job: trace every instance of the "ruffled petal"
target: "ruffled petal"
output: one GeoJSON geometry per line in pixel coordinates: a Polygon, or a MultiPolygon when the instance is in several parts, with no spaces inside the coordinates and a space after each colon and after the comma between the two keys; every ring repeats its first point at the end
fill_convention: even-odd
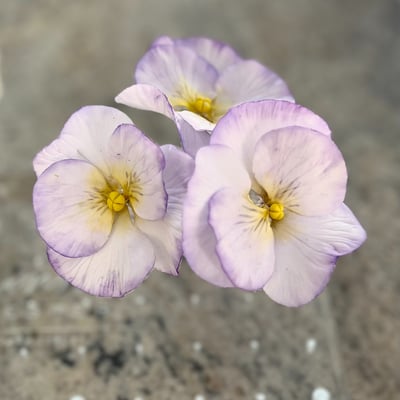
{"type": "Polygon", "coordinates": [[[193,176],[189,181],[187,195],[184,206],[183,231],[183,244],[184,254],[192,270],[202,278],[218,286],[227,287],[234,286],[223,270],[216,252],[216,238],[213,231],[208,222],[208,203],[213,194],[224,187],[235,187],[239,193],[249,193],[251,183],[249,177],[244,167],[240,162],[232,163],[232,160],[235,156],[231,149],[224,146],[207,146],[199,150],[196,156],[195,169],[193,176]]]}
{"type": "Polygon", "coordinates": [[[164,156],[160,148],[143,134],[141,131],[134,126],[129,124],[123,124],[116,129],[109,141],[107,152],[105,158],[107,162],[109,175],[120,183],[122,187],[126,187],[129,193],[131,205],[138,216],[145,219],[154,220],[162,218],[166,211],[167,195],[164,188],[162,174],[165,164],[164,156]]]}
{"type": "Polygon", "coordinates": [[[156,259],[154,267],[160,271],[174,275],[177,275],[180,262],[182,255],[182,224],[183,202],[186,192],[188,181],[193,172],[194,166],[194,162],[192,158],[182,151],[171,145],[166,145],[161,147],[165,157],[166,162],[166,166],[163,172],[163,177],[168,198],[167,210],[163,219],[158,221],[149,221],[138,218],[136,220],[137,227],[150,238],[155,250],[156,259]]]}
{"type": "Polygon", "coordinates": [[[178,39],[174,40],[174,44],[186,46],[194,51],[199,55],[205,59],[211,64],[220,72],[229,66],[242,60],[234,50],[229,46],[221,42],[203,37],[192,37],[194,38],[178,39]]]}
{"type": "Polygon", "coordinates": [[[151,85],[157,88],[168,97],[170,103],[174,105],[171,99],[186,99],[188,93],[200,94],[204,96],[212,99],[215,95],[214,85],[217,78],[218,74],[214,67],[196,54],[195,52],[183,46],[164,45],[162,46],[154,46],[147,52],[139,62],[136,69],[135,76],[137,83],[151,85]]]}
{"type": "Polygon", "coordinates": [[[336,263],[337,257],[348,253],[358,248],[366,240],[366,233],[348,207],[342,203],[332,214],[321,217],[304,217],[290,212],[274,229],[275,239],[275,271],[263,290],[275,301],[286,306],[298,306],[308,303],[321,293],[326,286],[336,263]]]}
{"type": "Polygon", "coordinates": [[[274,235],[267,216],[265,219],[265,209],[258,207],[251,202],[248,195],[244,195],[231,188],[226,188],[219,191],[213,195],[209,203],[209,222],[215,233],[217,240],[216,250],[221,262],[222,267],[234,285],[245,290],[254,290],[261,289],[273,273],[274,265],[274,235]]]}
{"type": "Polygon", "coordinates": [[[106,242],[111,232],[113,221],[113,213],[107,206],[104,196],[104,192],[107,188],[107,183],[99,170],[86,161],[76,160],[64,160],[53,164],[40,175],[34,187],[33,194],[33,204],[36,216],[37,229],[47,245],[59,253],[69,257],[78,257],[91,255],[100,249],[106,242]]]}
{"type": "Polygon", "coordinates": [[[347,174],[345,163],[339,150],[330,138],[324,135],[306,128],[292,127],[275,130],[265,134],[256,145],[253,162],[253,170],[256,180],[264,189],[272,201],[279,201],[284,207],[302,215],[311,216],[323,215],[331,212],[343,202],[346,190],[347,174]]]}
{"type": "Polygon", "coordinates": [[[177,118],[177,124],[179,132],[182,146],[185,152],[194,157],[199,149],[209,144],[210,140],[210,134],[208,131],[200,130],[195,130],[191,125],[181,118],[177,118]]]}
{"type": "Polygon", "coordinates": [[[149,239],[131,223],[128,212],[125,210],[124,214],[118,215],[111,236],[105,245],[96,253],[88,257],[72,258],[65,257],[48,248],[48,259],[57,273],[72,285],[92,295],[107,297],[121,297],[134,289],[141,284],[153,268],[155,258],[153,247],[149,239]]]}
{"type": "Polygon", "coordinates": [[[103,154],[107,145],[109,139],[117,126],[121,124],[128,123],[133,124],[129,117],[115,108],[103,106],[86,106],[75,112],[67,121],[62,130],[59,138],[54,141],[37,154],[33,162],[34,169],[38,177],[47,167],[56,162],[67,159],[75,159],[86,160],[100,168],[104,166],[103,154]]]}
{"type": "Polygon", "coordinates": [[[250,101],[268,99],[285,100],[295,102],[284,80],[275,73],[258,62],[254,60],[243,60],[225,69],[219,78],[216,84],[218,95],[218,102],[232,106],[238,104],[250,101]]]}
{"type": "Polygon", "coordinates": [[[174,120],[174,112],[165,94],[155,87],[147,84],[135,84],[125,89],[119,94],[116,96],[115,101],[122,104],[135,108],[159,113],[164,115],[173,120],[174,120]]]}
{"type": "Polygon", "coordinates": [[[237,106],[232,109],[219,121],[212,134],[210,144],[222,144],[231,147],[244,162],[248,170],[251,171],[254,152],[256,144],[261,137],[268,132],[277,129],[290,126],[299,126],[312,129],[322,133],[326,135],[330,135],[330,131],[326,123],[318,116],[309,110],[303,107],[293,103],[285,101],[264,100],[257,102],[250,102],[237,106]]]}

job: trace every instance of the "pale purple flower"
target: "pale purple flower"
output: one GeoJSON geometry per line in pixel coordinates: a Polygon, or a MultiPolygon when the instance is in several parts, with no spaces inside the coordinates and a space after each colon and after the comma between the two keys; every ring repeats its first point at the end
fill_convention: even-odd
{"type": "Polygon", "coordinates": [[[33,201],[38,231],[48,246],[48,258],[57,273],[73,285],[93,295],[112,297],[120,297],[137,287],[148,275],[153,268],[173,275],[177,274],[182,253],[181,242],[182,205],[187,183],[193,168],[193,161],[190,156],[170,145],[159,147],[143,135],[126,115],[113,108],[102,106],[87,106],[72,115],[65,125],[59,137],[37,155],[34,161],[34,168],[38,178],[33,191],[33,201]]]}
{"type": "Polygon", "coordinates": [[[285,101],[259,101],[240,105],[232,109],[218,123],[211,137],[210,144],[198,151],[195,161],[195,170],[188,186],[188,193],[184,208],[184,253],[192,269],[202,278],[216,285],[224,287],[236,287],[248,290],[263,289],[274,301],[287,306],[299,306],[312,300],[324,289],[335,266],[337,258],[358,248],[366,238],[366,234],[353,214],[343,202],[346,190],[347,174],[343,157],[330,137],[330,130],[323,120],[305,108],[285,101]]]}
{"type": "Polygon", "coordinates": [[[174,39],[164,36],[156,40],[148,51],[138,63],[135,74],[136,84],[127,88],[116,97],[116,101],[136,108],[153,111],[163,114],[175,121],[179,130],[184,150],[193,156],[200,147],[209,144],[210,134],[216,123],[232,106],[249,101],[264,99],[278,99],[294,101],[284,81],[272,71],[254,60],[245,60],[238,56],[232,48],[220,42],[202,37],[172,40],[174,39]]]}

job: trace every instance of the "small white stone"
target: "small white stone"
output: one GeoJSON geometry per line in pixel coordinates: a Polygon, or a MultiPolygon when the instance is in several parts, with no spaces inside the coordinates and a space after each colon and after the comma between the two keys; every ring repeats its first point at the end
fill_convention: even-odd
{"type": "Polygon", "coordinates": [[[192,346],[194,351],[199,352],[201,351],[203,347],[201,343],[202,342],[196,341],[194,342],[193,342],[192,346]]]}
{"type": "Polygon", "coordinates": [[[77,353],[81,356],[85,355],[87,350],[85,346],[81,345],[83,346],[79,346],[77,349],[77,353]]]}
{"type": "Polygon", "coordinates": [[[74,395],[72,396],[71,396],[69,400],[85,400],[85,398],[83,396],[79,395],[74,395]]]}
{"type": "Polygon", "coordinates": [[[258,340],[251,340],[249,343],[249,345],[252,351],[256,351],[259,350],[260,345],[258,340]]]}
{"type": "Polygon", "coordinates": [[[194,399],[195,400],[205,400],[205,397],[202,395],[199,394],[195,396],[194,399]]]}
{"type": "Polygon", "coordinates": [[[330,400],[331,398],[330,392],[326,389],[322,387],[318,387],[316,388],[315,388],[312,394],[312,400],[330,400]]]}
{"type": "Polygon", "coordinates": [[[23,347],[21,349],[20,347],[19,354],[20,356],[24,358],[27,358],[29,356],[29,352],[27,348],[23,347]]]}
{"type": "Polygon", "coordinates": [[[267,398],[267,397],[264,393],[258,392],[260,393],[256,393],[254,397],[255,400],[266,400],[267,398]]]}
{"type": "Polygon", "coordinates": [[[141,295],[137,295],[135,298],[135,302],[136,304],[141,306],[145,304],[146,303],[146,299],[145,297],[141,295]]]}
{"type": "Polygon", "coordinates": [[[135,350],[138,355],[139,355],[143,354],[144,350],[144,348],[143,344],[139,343],[138,342],[135,346],[135,350]]]}
{"type": "Polygon", "coordinates": [[[311,354],[315,351],[317,344],[317,343],[316,339],[312,338],[308,338],[306,342],[306,349],[307,353],[311,354]]]}
{"type": "Polygon", "coordinates": [[[143,398],[139,396],[137,396],[133,398],[135,399],[133,400],[143,400],[143,398]]]}
{"type": "Polygon", "coordinates": [[[190,301],[192,305],[198,305],[200,302],[200,296],[198,294],[194,293],[190,296],[190,301]]]}

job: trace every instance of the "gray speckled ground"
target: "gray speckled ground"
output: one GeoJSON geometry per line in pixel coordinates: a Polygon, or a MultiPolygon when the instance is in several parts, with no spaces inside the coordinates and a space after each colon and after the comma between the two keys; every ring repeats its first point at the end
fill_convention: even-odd
{"type": "MultiPolygon", "coordinates": [[[[400,2],[387,0],[278,0],[231,0],[109,1],[1,0],[0,44],[3,96],[0,107],[0,400],[69,400],[78,395],[87,400],[100,399],[125,400],[141,399],[170,400],[202,399],[311,400],[315,387],[325,387],[333,400],[396,400],[400,392],[400,240],[400,146],[398,138],[400,131],[400,2]],[[35,179],[30,164],[35,153],[57,136],[64,122],[73,111],[85,104],[113,104],[113,97],[130,82],[134,65],[154,38],[162,34],[177,36],[206,35],[231,43],[244,57],[255,58],[275,69],[288,82],[298,102],[316,111],[328,121],[347,161],[350,176],[347,201],[367,229],[370,238],[361,250],[340,260],[327,291],[316,301],[300,309],[284,309],[262,295],[217,289],[199,280],[184,266],[180,280],[155,273],[136,292],[121,300],[96,299],[67,286],[46,263],[43,245],[35,232],[30,193],[35,179]]],[[[178,142],[172,124],[153,114],[125,109],[141,128],[162,142],[178,142]]]]}

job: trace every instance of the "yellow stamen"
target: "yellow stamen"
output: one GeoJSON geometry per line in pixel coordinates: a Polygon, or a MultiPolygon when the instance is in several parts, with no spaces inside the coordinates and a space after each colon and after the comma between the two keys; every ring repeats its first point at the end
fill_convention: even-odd
{"type": "Polygon", "coordinates": [[[282,204],[277,202],[273,202],[269,207],[269,215],[271,219],[275,221],[279,221],[283,219],[285,215],[284,212],[284,208],[282,204]]]}
{"type": "Polygon", "coordinates": [[[107,204],[110,209],[116,212],[122,211],[125,208],[126,204],[126,200],[123,194],[120,193],[116,191],[113,191],[108,194],[107,200],[107,204]]]}

